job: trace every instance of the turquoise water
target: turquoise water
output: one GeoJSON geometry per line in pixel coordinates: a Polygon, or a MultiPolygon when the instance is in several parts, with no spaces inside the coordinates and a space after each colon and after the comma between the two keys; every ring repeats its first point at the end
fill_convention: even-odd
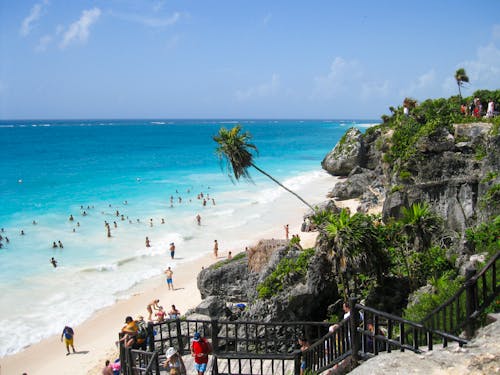
{"type": "MultiPolygon", "coordinates": [[[[10,240],[0,251],[0,324],[15,327],[0,334],[0,356],[19,351],[23,347],[59,331],[66,323],[79,324],[97,310],[127,296],[127,291],[140,281],[160,274],[165,265],[168,243],[176,241],[180,263],[210,251],[213,236],[228,228],[233,234],[231,246],[237,247],[243,244],[238,239],[253,219],[263,221],[258,203],[272,204],[278,188],[251,169],[255,185],[242,183],[233,185],[222,170],[215,154],[215,143],[211,140],[221,126],[232,127],[236,121],[196,120],[116,120],[32,121],[0,121],[0,226],[4,230],[0,234],[10,240]],[[215,199],[216,204],[209,200],[205,207],[197,197],[201,192],[215,199]],[[111,224],[112,238],[107,238],[104,221],[111,224]],[[199,213],[202,217],[202,226],[197,226],[194,217],[199,213]],[[51,257],[55,257],[59,265],[56,269],[48,262],[51,257]],[[65,248],[51,248],[54,241],[61,241],[65,248]],[[145,248],[145,236],[151,239],[152,248],[145,248]],[[75,221],[67,220],[71,214],[75,221]]],[[[280,180],[300,183],[311,178],[310,172],[321,171],[320,162],[350,126],[365,128],[375,121],[340,121],[256,120],[239,122],[253,135],[253,142],[260,148],[255,163],[280,180]]]]}

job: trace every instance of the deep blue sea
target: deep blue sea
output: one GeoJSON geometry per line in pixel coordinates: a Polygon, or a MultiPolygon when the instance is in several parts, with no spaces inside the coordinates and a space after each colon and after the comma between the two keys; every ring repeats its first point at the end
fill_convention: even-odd
{"type": "Polygon", "coordinates": [[[239,123],[253,135],[252,140],[259,150],[255,163],[281,181],[296,186],[311,181],[322,172],[320,162],[350,126],[365,128],[378,121],[334,120],[74,120],[27,120],[23,121],[0,121],[0,224],[3,247],[0,251],[0,326],[12,328],[0,331],[0,357],[20,350],[27,345],[60,331],[65,324],[75,325],[87,319],[97,310],[127,296],[130,289],[138,283],[161,273],[166,264],[168,243],[175,241],[181,262],[210,252],[213,238],[227,238],[226,248],[236,249],[244,245],[244,232],[265,223],[265,210],[282,191],[256,171],[250,170],[255,184],[241,183],[234,185],[221,167],[215,153],[216,145],[212,138],[221,126],[229,128],[239,123]],[[201,193],[209,197],[206,206],[197,196],[201,193]],[[197,226],[195,220],[197,213],[202,216],[202,226],[197,226]],[[110,224],[112,237],[107,237],[105,221],[110,224]],[[58,267],[54,268],[49,261],[52,256],[58,261],[58,267]],[[53,248],[52,243],[62,241],[64,248],[53,248]],[[151,248],[145,248],[145,236],[151,240],[151,248]]]}

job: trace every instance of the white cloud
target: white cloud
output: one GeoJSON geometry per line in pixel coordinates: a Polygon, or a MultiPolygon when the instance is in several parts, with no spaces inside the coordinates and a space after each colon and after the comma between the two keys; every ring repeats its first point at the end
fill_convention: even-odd
{"type": "Polygon", "coordinates": [[[388,95],[390,90],[390,84],[387,80],[381,83],[377,82],[366,82],[362,84],[361,91],[361,95],[363,99],[370,99],[374,97],[384,97],[388,95]]]}
{"type": "Polygon", "coordinates": [[[159,12],[164,6],[166,1],[164,0],[158,0],[160,1],[156,1],[153,5],[153,8],[152,8],[154,12],[159,12]]]}
{"type": "Polygon", "coordinates": [[[256,98],[269,97],[274,96],[278,93],[280,85],[280,78],[278,74],[273,74],[270,81],[244,90],[237,90],[235,96],[238,101],[245,101],[250,100],[256,98]]]}
{"type": "MultiPolygon", "coordinates": [[[[455,69],[464,68],[469,78],[469,84],[464,87],[467,90],[462,94],[466,97],[476,90],[481,89],[487,89],[494,90],[500,88],[500,49],[497,42],[500,38],[500,25],[495,25],[492,32],[492,41],[486,45],[479,46],[476,51],[476,55],[474,59],[461,62],[455,66],[455,69]]],[[[458,91],[455,79],[451,76],[447,76],[441,85],[445,95],[455,95],[458,91]]]]}
{"type": "Polygon", "coordinates": [[[64,34],[63,39],[60,45],[61,48],[65,48],[71,43],[75,41],[85,42],[88,39],[90,26],[97,21],[102,11],[98,8],[91,8],[93,9],[83,11],[80,19],[71,24],[68,29],[64,34]]]}
{"type": "Polygon", "coordinates": [[[332,63],[329,71],[326,76],[319,76],[314,79],[315,86],[313,96],[316,98],[330,99],[351,91],[356,86],[359,92],[361,88],[361,82],[363,75],[363,71],[361,66],[356,60],[348,61],[340,57],[336,57],[332,63]]]}
{"type": "Polygon", "coordinates": [[[167,17],[150,17],[134,14],[130,14],[114,13],[113,11],[112,15],[120,19],[127,21],[138,23],[145,25],[149,27],[158,28],[164,27],[171,26],[179,22],[184,15],[180,12],[175,12],[167,17]]]}
{"type": "Polygon", "coordinates": [[[29,14],[22,22],[20,31],[21,35],[26,36],[30,33],[34,26],[34,23],[41,17],[45,7],[48,5],[48,1],[46,0],[42,2],[35,4],[31,9],[29,14]]]}
{"type": "Polygon", "coordinates": [[[425,95],[429,88],[430,88],[436,84],[436,73],[434,69],[432,69],[424,73],[418,77],[415,81],[411,82],[409,86],[400,90],[400,97],[412,97],[421,95],[425,95]]]}
{"type": "Polygon", "coordinates": [[[51,43],[52,39],[53,38],[49,35],[44,35],[39,39],[39,43],[38,44],[35,48],[35,51],[40,52],[44,52],[47,48],[50,43],[51,43]]]}

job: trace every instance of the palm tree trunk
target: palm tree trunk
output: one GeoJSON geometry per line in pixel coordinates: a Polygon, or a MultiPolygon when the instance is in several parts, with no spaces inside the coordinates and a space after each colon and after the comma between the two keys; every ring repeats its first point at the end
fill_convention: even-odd
{"type": "Polygon", "coordinates": [[[268,177],[269,178],[274,182],[287,191],[292,194],[296,197],[307,206],[314,212],[316,212],[316,210],[307,202],[301,197],[297,194],[282,184],[277,180],[273,177],[255,165],[256,164],[251,163],[251,165],[261,173],[268,177]]]}
{"type": "Polygon", "coordinates": [[[458,87],[459,91],[459,95],[460,99],[462,98],[461,91],[460,85],[461,86],[459,82],[457,82],[458,87]]]}

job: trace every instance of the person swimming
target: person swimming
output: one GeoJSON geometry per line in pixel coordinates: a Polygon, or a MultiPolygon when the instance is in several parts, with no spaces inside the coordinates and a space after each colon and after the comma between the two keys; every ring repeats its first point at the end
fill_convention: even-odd
{"type": "Polygon", "coordinates": [[[50,260],[50,263],[54,266],[52,267],[57,268],[57,262],[53,256],[50,260]]]}

